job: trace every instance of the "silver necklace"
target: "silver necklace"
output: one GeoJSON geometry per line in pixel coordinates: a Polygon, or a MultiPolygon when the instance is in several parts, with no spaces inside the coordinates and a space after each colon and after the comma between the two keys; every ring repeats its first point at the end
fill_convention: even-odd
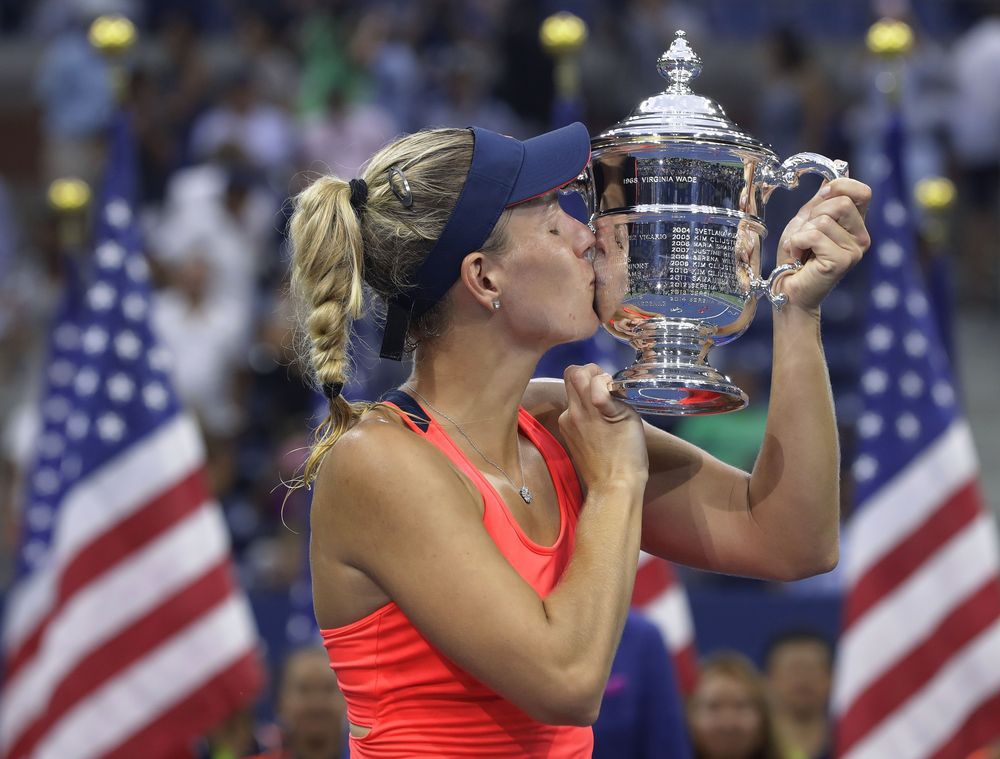
{"type": "MultiPolygon", "coordinates": [[[[403,386],[423,401],[429,409],[439,416],[449,421],[479,455],[489,464],[495,468],[507,479],[511,486],[517,489],[517,486],[503,467],[488,457],[475,443],[456,421],[435,407],[420,393],[411,385],[407,384],[403,386]]],[[[519,495],[526,504],[530,504],[534,496],[526,485],[520,451],[520,446],[518,442],[518,463],[521,470],[522,483],[518,491],[519,495]]]]}

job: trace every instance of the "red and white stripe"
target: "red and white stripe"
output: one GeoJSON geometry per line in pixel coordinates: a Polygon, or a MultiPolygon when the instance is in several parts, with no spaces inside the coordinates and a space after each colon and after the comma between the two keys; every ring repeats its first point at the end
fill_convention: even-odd
{"type": "Polygon", "coordinates": [[[956,422],[916,460],[870,499],[845,532],[843,562],[848,588],[844,628],[839,648],[832,704],[837,721],[837,755],[846,759],[921,759],[928,757],[961,759],[1000,735],[1000,565],[995,522],[983,509],[977,483],[976,456],[967,424],[956,422]]]}
{"type": "Polygon", "coordinates": [[[686,593],[671,564],[667,561],[643,552],[640,556],[632,600],[632,605],[653,621],[661,631],[672,657],[681,691],[686,694],[691,692],[697,678],[697,654],[692,616],[686,593]]]}
{"type": "Polygon", "coordinates": [[[253,696],[261,683],[255,626],[248,605],[232,580],[227,529],[203,482],[201,440],[192,421],[179,415],[70,491],[62,505],[48,563],[15,588],[8,602],[3,641],[6,669],[0,704],[0,755],[8,759],[23,757],[170,756],[253,696]]]}

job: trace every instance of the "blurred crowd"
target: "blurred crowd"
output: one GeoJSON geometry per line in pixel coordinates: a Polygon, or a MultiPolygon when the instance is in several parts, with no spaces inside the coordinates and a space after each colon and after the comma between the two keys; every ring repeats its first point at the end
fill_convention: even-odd
{"type": "MultiPolygon", "coordinates": [[[[283,239],[288,197],[321,171],[352,178],[367,157],[395,135],[429,126],[480,125],[521,138],[552,127],[569,112],[585,122],[594,135],[627,115],[643,97],[662,89],[654,64],[677,30],[683,28],[706,64],[695,89],[722,102],[732,120],[785,156],[804,149],[850,159],[855,177],[876,176],[878,139],[892,104],[902,107],[909,138],[906,168],[911,185],[928,176],[950,176],[959,188],[959,202],[945,213],[953,234],[941,236],[940,218],[925,218],[926,265],[947,258],[965,306],[1000,308],[1000,4],[994,0],[849,0],[840,3],[650,0],[531,2],[524,0],[281,0],[249,2],[222,0],[8,0],[0,14],[0,34],[32,62],[17,86],[4,93],[2,116],[13,130],[28,123],[36,140],[0,146],[0,588],[9,577],[18,511],[18,476],[30,463],[46,330],[60,287],[61,236],[43,197],[49,180],[72,174],[97,187],[103,160],[102,133],[120,97],[131,111],[138,141],[142,231],[158,284],[152,320],[174,354],[176,387],[201,424],[208,451],[210,476],[230,527],[241,578],[250,590],[298,593],[308,608],[308,589],[302,589],[309,492],[287,488],[303,461],[320,401],[297,362],[294,317],[286,292],[287,255],[283,239]],[[541,20],[563,8],[586,19],[590,33],[576,60],[580,83],[569,109],[555,110],[554,64],[537,40],[541,20]],[[125,78],[87,43],[86,29],[96,14],[123,11],[138,24],[141,42],[124,57],[125,78]],[[914,50],[890,71],[866,51],[863,37],[872,20],[885,15],[907,19],[916,33],[914,50]]],[[[863,271],[833,294],[824,310],[830,363],[849,457],[863,271]]],[[[746,662],[721,658],[706,668],[688,713],[697,743],[721,714],[750,713],[762,703],[759,681],[746,662]],[[746,688],[737,707],[721,707],[728,686],[746,688]]],[[[687,421],[676,430],[738,466],[751,466],[764,422],[763,401],[741,415],[687,421]]],[[[768,318],[762,308],[754,328],[717,362],[757,398],[767,398],[768,318]]],[[[362,345],[350,394],[373,397],[400,380],[403,368],[381,366],[362,345]]],[[[778,194],[768,206],[771,245],[805,194],[778,194]]],[[[814,756],[815,728],[803,729],[803,751],[791,756],[814,756]]],[[[372,344],[376,326],[364,321],[358,335],[372,344]]],[[[738,756],[711,751],[707,736],[701,756],[738,756]]],[[[740,756],[780,756],[763,748],[740,756]]],[[[757,733],[767,735],[769,719],[760,718],[757,733]]]]}
{"type": "MultiPolygon", "coordinates": [[[[760,654],[761,668],[745,655],[730,650],[717,651],[704,661],[697,681],[683,704],[675,695],[671,702],[657,697],[659,692],[676,689],[669,668],[662,670],[657,662],[668,657],[655,626],[631,615],[626,626],[625,637],[649,630],[654,642],[643,644],[641,660],[623,667],[617,657],[601,713],[595,725],[594,759],[830,759],[833,755],[833,736],[828,714],[834,652],[829,641],[811,629],[788,629],[772,639],[760,654]]],[[[274,682],[275,722],[256,723],[250,710],[240,711],[205,737],[198,751],[202,759],[253,757],[260,759],[342,759],[348,755],[345,705],[323,648],[306,645],[289,651],[274,682]]],[[[984,752],[983,759],[994,759],[984,752]]]]}
{"type": "MultiPolygon", "coordinates": [[[[0,176],[0,342],[0,406],[4,417],[5,515],[13,522],[11,473],[30,459],[33,392],[42,358],[42,336],[59,287],[59,239],[41,207],[45,185],[58,176],[81,176],[95,186],[102,166],[102,131],[120,96],[132,112],[139,145],[142,228],[159,286],[153,317],[162,338],[176,355],[175,384],[205,431],[214,486],[226,510],[245,581],[252,587],[287,587],[301,574],[305,495],[284,490],[302,460],[316,399],[296,364],[292,309],[286,298],[283,232],[288,197],[320,171],[353,177],[365,159],[394,135],[428,126],[477,124],[520,137],[550,128],[558,117],[552,62],[537,40],[540,22],[549,12],[569,6],[588,21],[589,37],[579,53],[580,87],[571,111],[596,133],[625,116],[643,97],[661,88],[654,61],[681,27],[707,63],[696,88],[722,102],[733,120],[786,156],[803,149],[850,158],[855,176],[871,175],[889,101],[900,102],[911,138],[908,165],[911,184],[926,176],[951,175],[961,184],[960,222],[943,252],[959,258],[962,299],[996,308],[999,285],[996,248],[1000,149],[1000,23],[995,2],[931,3],[856,0],[809,19],[800,3],[700,3],[636,0],[626,3],[531,3],[514,0],[429,0],[425,2],[130,2],[126,0],[78,0],[74,2],[12,3],[1,21],[8,39],[28,41],[37,52],[22,106],[36,114],[41,130],[33,177],[0,176]],[[896,94],[886,95],[884,64],[866,53],[863,34],[871,20],[887,13],[908,19],[916,33],[915,49],[898,65],[896,94]],[[126,55],[124,82],[86,40],[86,28],[98,12],[127,12],[139,25],[141,42],[126,55]]],[[[848,281],[824,309],[840,416],[851,424],[860,299],[848,281]]],[[[742,467],[752,461],[763,408],[739,419],[693,421],[680,430],[742,467]]],[[[766,395],[768,315],[760,314],[752,332],[718,359],[766,395]]],[[[353,393],[376,395],[399,378],[398,368],[381,366],[359,348],[353,393]]],[[[778,192],[768,207],[772,242],[804,196],[778,192]]],[[[372,337],[375,327],[360,324],[361,337],[372,337]]]]}

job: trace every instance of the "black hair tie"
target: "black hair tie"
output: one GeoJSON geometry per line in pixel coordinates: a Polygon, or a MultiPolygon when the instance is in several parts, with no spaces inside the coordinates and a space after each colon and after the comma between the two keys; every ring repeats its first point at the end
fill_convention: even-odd
{"type": "Polygon", "coordinates": [[[368,197],[368,185],[364,179],[352,179],[349,181],[350,191],[350,203],[354,209],[359,220],[363,214],[368,197]]]}
{"type": "Polygon", "coordinates": [[[322,386],[322,392],[330,402],[334,401],[338,397],[339,397],[343,388],[344,384],[343,382],[333,382],[331,383],[324,383],[322,386]]]}

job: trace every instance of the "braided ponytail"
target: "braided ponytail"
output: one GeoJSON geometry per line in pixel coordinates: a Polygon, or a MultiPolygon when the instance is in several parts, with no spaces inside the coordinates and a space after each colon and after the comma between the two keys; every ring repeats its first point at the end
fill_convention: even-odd
{"type": "Polygon", "coordinates": [[[307,460],[303,474],[303,483],[311,483],[324,454],[338,438],[353,426],[370,404],[348,402],[339,392],[347,379],[350,358],[348,352],[352,321],[362,315],[364,306],[363,245],[359,219],[351,203],[351,187],[347,181],[324,175],[297,196],[290,226],[290,234],[294,251],[291,282],[292,290],[309,312],[304,321],[309,340],[309,357],[317,384],[330,398],[330,414],[317,431],[317,440],[307,460]]]}
{"type": "MultiPolygon", "coordinates": [[[[318,179],[296,197],[289,230],[292,247],[292,293],[304,315],[301,323],[308,338],[308,358],[317,386],[331,398],[330,414],[317,431],[317,440],[306,463],[300,485],[310,485],[325,454],[375,403],[349,402],[338,393],[348,378],[351,322],[363,314],[366,287],[386,301],[408,288],[414,275],[442,233],[460,195],[472,158],[473,142],[471,131],[463,129],[439,129],[416,132],[392,142],[372,157],[361,179],[347,181],[327,175],[318,179]],[[405,204],[388,179],[397,170],[405,175],[412,196],[405,204]]],[[[448,297],[410,324],[410,344],[438,335],[448,318],[448,297]]],[[[480,250],[492,254],[505,248],[504,215],[480,250]]]]}

